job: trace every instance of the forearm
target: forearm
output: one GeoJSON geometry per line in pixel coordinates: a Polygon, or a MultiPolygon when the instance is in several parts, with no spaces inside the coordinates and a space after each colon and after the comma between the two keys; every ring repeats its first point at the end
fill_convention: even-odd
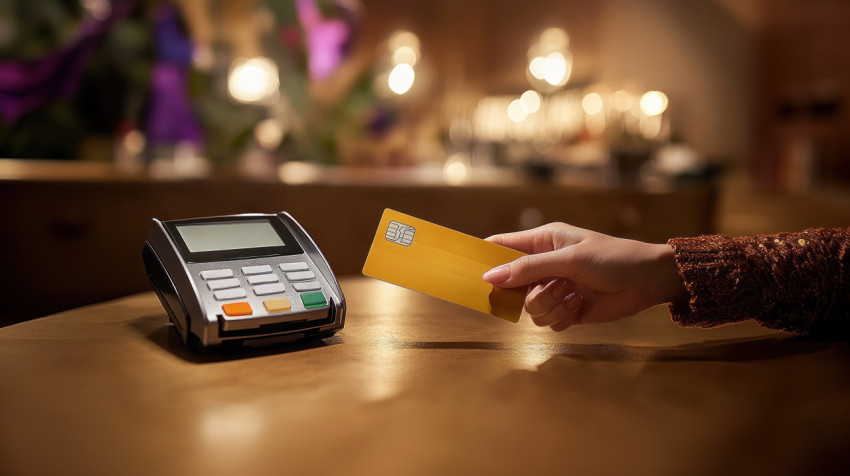
{"type": "Polygon", "coordinates": [[[850,263],[850,229],[819,229],[800,232],[737,238],[720,235],[672,239],[667,243],[673,247],[675,261],[687,291],[687,300],[674,301],[670,308],[673,318],[682,325],[708,327],[753,318],[767,327],[803,333],[828,333],[834,335],[850,335],[850,291],[845,269],[850,263]]]}

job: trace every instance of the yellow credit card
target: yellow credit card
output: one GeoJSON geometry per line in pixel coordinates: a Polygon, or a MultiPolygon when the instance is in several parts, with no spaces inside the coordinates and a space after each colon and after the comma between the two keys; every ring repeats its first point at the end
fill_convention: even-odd
{"type": "Polygon", "coordinates": [[[468,235],[389,209],[385,209],[362,271],[364,275],[417,291],[513,322],[519,320],[524,305],[525,288],[505,289],[495,287],[483,281],[482,275],[493,267],[510,262],[523,255],[523,253],[468,235]]]}

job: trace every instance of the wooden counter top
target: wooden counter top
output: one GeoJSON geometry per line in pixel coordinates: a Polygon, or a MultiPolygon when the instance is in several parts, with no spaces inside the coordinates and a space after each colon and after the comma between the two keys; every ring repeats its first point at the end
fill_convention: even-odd
{"type": "Polygon", "coordinates": [[[132,475],[293,474],[819,474],[846,465],[850,439],[850,352],[848,344],[815,342],[744,323],[712,330],[684,329],[671,322],[663,307],[617,323],[576,327],[562,334],[538,328],[527,320],[512,324],[379,281],[360,277],[340,280],[349,305],[345,329],[328,341],[245,354],[197,356],[184,349],[152,292],[140,294],[0,329],[0,474],[132,475]]]}

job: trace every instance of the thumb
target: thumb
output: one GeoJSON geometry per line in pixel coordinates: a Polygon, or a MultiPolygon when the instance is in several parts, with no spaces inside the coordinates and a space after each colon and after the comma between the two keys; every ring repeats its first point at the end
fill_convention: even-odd
{"type": "Polygon", "coordinates": [[[565,277],[570,280],[570,269],[574,254],[573,247],[571,246],[554,251],[523,256],[509,263],[494,268],[485,273],[482,277],[484,281],[502,288],[510,288],[523,286],[550,277],[565,277]]]}

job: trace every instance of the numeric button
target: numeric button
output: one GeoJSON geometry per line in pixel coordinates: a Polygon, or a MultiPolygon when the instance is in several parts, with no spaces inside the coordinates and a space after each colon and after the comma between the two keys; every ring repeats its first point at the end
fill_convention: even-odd
{"type": "Polygon", "coordinates": [[[316,291],[321,290],[321,284],[316,281],[311,281],[313,282],[293,283],[292,285],[295,290],[300,292],[307,291],[316,291]]]}
{"type": "Polygon", "coordinates": [[[309,270],[309,265],[305,262],[293,262],[289,263],[283,263],[279,265],[280,269],[284,272],[301,271],[305,271],[309,270]]]}
{"type": "Polygon", "coordinates": [[[269,283],[274,283],[279,281],[279,278],[274,274],[264,274],[260,275],[249,276],[247,279],[249,283],[253,285],[269,283]]]}
{"type": "Polygon", "coordinates": [[[296,272],[289,272],[285,273],[287,280],[292,281],[304,281],[311,280],[315,279],[315,274],[311,271],[300,271],[296,272]]]}
{"type": "Polygon", "coordinates": [[[281,293],[285,292],[285,288],[283,283],[274,283],[270,284],[266,284],[260,285],[254,287],[254,293],[258,296],[281,293]]]}
{"type": "Polygon", "coordinates": [[[215,270],[209,270],[201,271],[200,274],[201,278],[205,280],[211,280],[216,279],[229,278],[233,277],[233,271],[230,269],[219,269],[215,270]]]}
{"type": "Polygon", "coordinates": [[[214,296],[216,300],[226,300],[239,298],[243,298],[247,295],[245,290],[241,288],[236,288],[232,289],[229,289],[217,291],[214,292],[214,296]]]}
{"type": "Polygon", "coordinates": [[[229,278],[227,279],[219,279],[208,281],[207,285],[210,290],[218,290],[222,289],[235,288],[240,286],[240,281],[236,278],[229,278]]]}
{"type": "Polygon", "coordinates": [[[265,274],[272,273],[272,268],[268,265],[260,265],[256,266],[250,266],[242,267],[242,273],[247,276],[252,275],[265,274]]]}

